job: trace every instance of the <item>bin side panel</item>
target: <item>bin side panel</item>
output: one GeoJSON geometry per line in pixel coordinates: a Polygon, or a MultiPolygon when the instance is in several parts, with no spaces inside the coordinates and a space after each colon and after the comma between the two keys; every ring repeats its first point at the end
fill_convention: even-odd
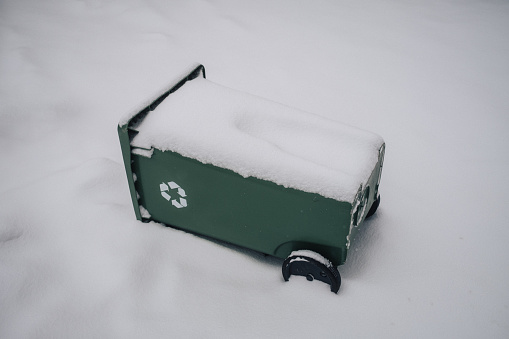
{"type": "Polygon", "coordinates": [[[368,199],[365,206],[363,215],[362,215],[360,220],[354,226],[351,231],[350,240],[354,237],[359,228],[359,227],[366,218],[369,210],[372,205],[377,199],[379,195],[379,187],[383,165],[385,147],[384,143],[379,150],[379,159],[366,183],[364,185],[364,190],[368,190],[368,199]]]}
{"type": "Polygon", "coordinates": [[[135,189],[135,186],[131,164],[132,161],[131,156],[131,150],[129,132],[127,125],[121,126],[119,124],[118,129],[119,141],[120,141],[123,159],[125,168],[132,201],[135,214],[137,219],[141,221],[141,216],[135,189]]]}
{"type": "Polygon", "coordinates": [[[246,179],[232,171],[201,163],[173,152],[154,150],[151,158],[133,155],[133,169],[137,175],[136,189],[139,194],[139,202],[150,214],[152,220],[269,254],[284,258],[301,243],[325,255],[334,255],[328,258],[338,264],[343,262],[347,236],[349,232],[351,207],[349,203],[341,202],[318,195],[280,186],[270,182],[250,177],[246,179]]]}

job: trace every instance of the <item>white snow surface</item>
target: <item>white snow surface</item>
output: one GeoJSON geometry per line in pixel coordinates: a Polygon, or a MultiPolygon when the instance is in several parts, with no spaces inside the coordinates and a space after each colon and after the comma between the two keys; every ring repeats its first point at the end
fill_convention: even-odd
{"type": "Polygon", "coordinates": [[[367,182],[378,160],[379,150],[384,140],[378,135],[341,124],[335,121],[301,111],[254,96],[218,85],[203,78],[198,78],[187,83],[169,96],[136,127],[138,133],[131,142],[132,146],[149,149],[154,147],[164,151],[171,150],[190,158],[231,170],[245,177],[254,177],[270,181],[285,186],[339,200],[353,202],[358,190],[367,182]]]}
{"type": "MultiPolygon", "coordinates": [[[[321,263],[327,267],[331,267],[333,265],[332,264],[329,260],[318,253],[308,250],[297,250],[299,251],[294,251],[288,256],[291,257],[305,257],[313,259],[321,263]]],[[[289,261],[298,260],[303,258],[296,258],[289,261]]]]}
{"type": "Polygon", "coordinates": [[[187,60],[181,60],[177,59],[172,61],[171,65],[163,67],[161,72],[156,76],[154,76],[153,81],[149,80],[147,85],[143,86],[134,96],[130,97],[128,101],[132,102],[132,108],[119,120],[119,125],[122,126],[128,123],[134,116],[172,88],[181,80],[200,65],[198,63],[187,60]]]}
{"type": "Polygon", "coordinates": [[[496,0],[467,0],[251,1],[216,0],[212,1],[113,0],[49,1],[3,0],[0,7],[0,338],[306,338],[313,337],[384,338],[507,338],[509,334],[508,202],[509,180],[509,99],[509,3],[496,0]],[[208,78],[216,83],[322,116],[328,120],[376,132],[385,138],[387,149],[380,188],[381,204],[375,216],[360,225],[350,248],[346,264],[338,267],[343,285],[336,296],[326,284],[295,276],[285,283],[281,275],[281,260],[195,236],[156,224],[136,221],[132,207],[116,129],[120,119],[168,85],[186,66],[195,62],[205,64],[208,78]]]}

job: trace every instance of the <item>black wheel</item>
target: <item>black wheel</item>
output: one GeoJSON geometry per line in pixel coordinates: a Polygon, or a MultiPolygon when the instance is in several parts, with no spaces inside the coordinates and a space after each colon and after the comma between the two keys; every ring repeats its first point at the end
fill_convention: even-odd
{"type": "Polygon", "coordinates": [[[319,254],[315,252],[307,250],[299,250],[291,253],[289,257],[283,262],[282,271],[283,277],[285,281],[288,281],[291,275],[305,276],[308,281],[318,280],[329,284],[332,292],[337,293],[339,290],[341,283],[341,278],[339,273],[335,266],[328,260],[319,254]]]}
{"type": "Polygon", "coordinates": [[[378,197],[373,203],[371,207],[366,216],[366,218],[368,218],[374,214],[378,208],[380,204],[380,195],[378,195],[378,197]]]}

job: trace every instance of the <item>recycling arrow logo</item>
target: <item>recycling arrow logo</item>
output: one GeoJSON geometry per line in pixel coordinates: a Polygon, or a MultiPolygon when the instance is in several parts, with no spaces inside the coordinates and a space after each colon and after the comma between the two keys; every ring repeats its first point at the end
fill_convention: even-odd
{"type": "Polygon", "coordinates": [[[164,198],[177,208],[182,208],[187,207],[187,200],[185,199],[186,195],[185,190],[176,183],[172,181],[164,184],[164,182],[160,184],[160,189],[162,197],[164,198]],[[176,189],[176,198],[172,198],[171,194],[175,196],[174,193],[176,189]]]}

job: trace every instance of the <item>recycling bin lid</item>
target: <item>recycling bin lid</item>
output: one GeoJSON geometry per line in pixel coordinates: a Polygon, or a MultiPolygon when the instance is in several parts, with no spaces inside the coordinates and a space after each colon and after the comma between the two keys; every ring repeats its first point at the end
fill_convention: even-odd
{"type": "Polygon", "coordinates": [[[146,149],[156,148],[162,151],[172,151],[204,163],[231,170],[245,177],[254,177],[340,201],[353,201],[360,187],[368,179],[377,163],[380,149],[384,142],[379,135],[353,127],[322,117],[216,84],[204,78],[199,77],[188,82],[161,102],[154,111],[150,112],[136,128],[138,132],[131,142],[131,146],[146,149]]]}

